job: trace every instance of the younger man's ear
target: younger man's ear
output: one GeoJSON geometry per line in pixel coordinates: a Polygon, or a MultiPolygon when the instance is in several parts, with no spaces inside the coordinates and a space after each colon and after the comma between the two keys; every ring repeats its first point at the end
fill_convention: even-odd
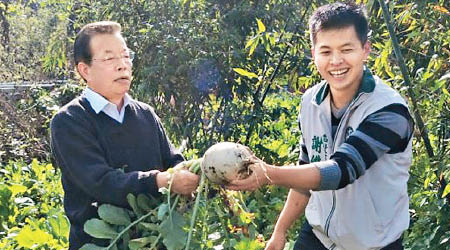
{"type": "Polygon", "coordinates": [[[88,65],[87,64],[83,62],[79,62],[76,67],[78,72],[85,81],[88,81],[89,71],[90,70],[88,65]]]}
{"type": "Polygon", "coordinates": [[[366,41],[364,45],[363,45],[365,56],[366,54],[366,58],[368,57],[371,51],[371,43],[370,41],[366,41]]]}

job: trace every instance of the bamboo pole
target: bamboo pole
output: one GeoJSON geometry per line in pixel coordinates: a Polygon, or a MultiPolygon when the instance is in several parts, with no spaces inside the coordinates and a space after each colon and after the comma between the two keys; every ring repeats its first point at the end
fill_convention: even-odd
{"type": "MultiPolygon", "coordinates": [[[[404,83],[407,88],[408,94],[412,102],[413,110],[416,123],[419,128],[421,137],[422,137],[427,153],[432,161],[435,155],[428,136],[428,131],[426,127],[420,114],[419,109],[417,105],[417,100],[411,86],[411,82],[407,68],[402,54],[400,48],[391,20],[388,8],[383,0],[378,0],[382,10],[386,25],[388,29],[391,39],[397,61],[404,79],[404,83]]],[[[434,171],[439,181],[440,185],[440,193],[442,193],[447,184],[443,176],[441,176],[437,170],[434,171]]],[[[447,197],[450,197],[448,194],[447,197]]]]}

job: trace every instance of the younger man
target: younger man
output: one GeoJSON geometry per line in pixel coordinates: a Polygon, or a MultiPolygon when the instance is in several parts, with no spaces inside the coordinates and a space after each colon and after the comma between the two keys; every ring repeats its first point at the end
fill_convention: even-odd
{"type": "Polygon", "coordinates": [[[335,3],[319,7],[310,18],[310,28],[313,60],[324,81],[310,89],[303,95],[299,120],[302,132],[300,163],[305,165],[290,167],[279,167],[267,164],[257,158],[252,166],[253,173],[249,178],[232,182],[228,187],[235,190],[253,190],[265,184],[281,185],[291,188],[285,205],[276,224],[273,234],[267,245],[265,250],[280,250],[284,248],[286,233],[289,227],[301,214],[305,213],[306,221],[301,230],[295,249],[306,250],[336,249],[349,250],[380,249],[402,249],[402,234],[409,224],[407,184],[409,167],[412,159],[411,140],[413,129],[413,122],[404,99],[394,90],[385,84],[377,77],[372,75],[364,65],[370,51],[370,44],[367,39],[368,29],[367,19],[361,6],[350,4],[335,3]]]}
{"type": "MultiPolygon", "coordinates": [[[[58,165],[62,171],[62,182],[65,193],[64,198],[64,207],[71,224],[69,241],[71,249],[78,249],[85,244],[95,241],[83,231],[84,222],[97,216],[97,209],[103,202],[123,207],[128,207],[126,196],[130,193],[137,194],[141,193],[157,197],[159,187],[167,187],[170,174],[164,171],[183,161],[183,157],[170,143],[159,119],[152,108],[147,104],[134,100],[127,93],[131,85],[133,52],[128,48],[122,35],[120,24],[113,22],[98,22],[85,25],[78,34],[74,44],[74,57],[77,70],[88,86],[83,93],[66,105],[56,114],[51,123],[51,137],[52,151],[58,165]]],[[[174,174],[171,188],[174,193],[191,194],[198,185],[200,177],[183,169],[174,174]]]]}

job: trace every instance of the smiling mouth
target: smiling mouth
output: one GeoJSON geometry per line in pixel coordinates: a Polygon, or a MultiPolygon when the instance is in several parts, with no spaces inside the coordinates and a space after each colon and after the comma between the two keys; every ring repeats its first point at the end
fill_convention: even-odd
{"type": "Polygon", "coordinates": [[[332,75],[334,77],[341,77],[349,71],[349,68],[345,68],[347,69],[343,69],[337,70],[329,71],[330,75],[332,75]]]}

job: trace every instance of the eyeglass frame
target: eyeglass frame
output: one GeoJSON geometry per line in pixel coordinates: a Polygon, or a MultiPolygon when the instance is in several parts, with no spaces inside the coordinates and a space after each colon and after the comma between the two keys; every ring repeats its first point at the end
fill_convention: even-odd
{"type": "Polygon", "coordinates": [[[120,57],[115,57],[97,58],[93,58],[89,61],[92,61],[90,62],[97,61],[104,63],[106,65],[114,65],[115,61],[116,63],[119,58],[121,60],[126,59],[127,62],[132,63],[135,58],[135,54],[137,54],[133,51],[128,49],[126,52],[129,54],[118,56],[120,57]]]}

